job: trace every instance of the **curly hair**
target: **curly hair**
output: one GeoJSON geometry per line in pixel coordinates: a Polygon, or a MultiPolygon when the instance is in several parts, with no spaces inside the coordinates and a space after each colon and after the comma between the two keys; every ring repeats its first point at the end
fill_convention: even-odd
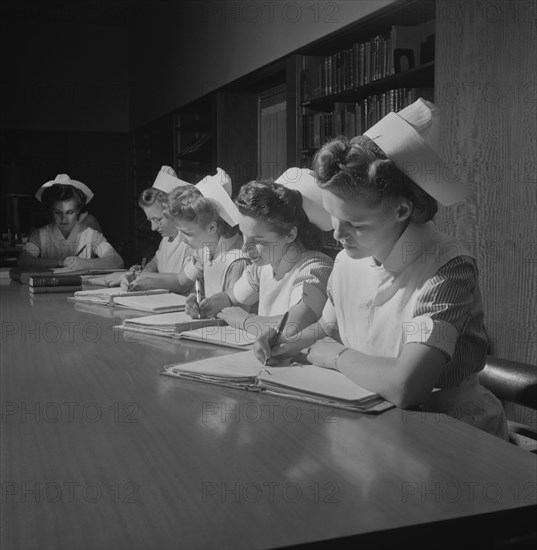
{"type": "Polygon", "coordinates": [[[148,188],[141,192],[138,198],[138,205],[143,208],[147,208],[152,206],[156,203],[159,203],[163,208],[167,206],[168,198],[168,194],[162,190],[152,187],[148,188]]]}
{"type": "Polygon", "coordinates": [[[168,197],[165,215],[174,219],[183,219],[190,222],[194,222],[205,228],[212,222],[216,223],[218,234],[226,239],[238,233],[238,227],[232,227],[224,220],[220,217],[219,212],[218,205],[214,200],[204,197],[200,191],[193,185],[187,185],[189,186],[179,187],[171,191],[168,197]]]}
{"type": "Polygon", "coordinates": [[[279,235],[287,235],[295,226],[297,229],[297,240],[308,250],[318,250],[321,243],[321,232],[316,226],[312,224],[303,208],[303,200],[300,192],[269,180],[254,180],[244,185],[240,190],[235,202],[241,214],[250,217],[261,220],[271,227],[273,231],[279,235]]]}
{"type": "Polygon", "coordinates": [[[55,202],[62,201],[74,200],[77,206],[77,210],[80,212],[86,205],[86,197],[84,193],[77,188],[71,185],[59,184],[54,184],[44,190],[40,200],[46,209],[50,210],[55,202]]]}
{"type": "Polygon", "coordinates": [[[438,202],[416,184],[396,166],[374,142],[366,136],[358,136],[349,140],[343,135],[323,145],[316,153],[313,162],[313,168],[321,188],[328,190],[343,200],[359,196],[373,206],[377,206],[380,202],[404,198],[410,201],[412,205],[411,222],[424,223],[432,219],[438,210],[438,202]]]}

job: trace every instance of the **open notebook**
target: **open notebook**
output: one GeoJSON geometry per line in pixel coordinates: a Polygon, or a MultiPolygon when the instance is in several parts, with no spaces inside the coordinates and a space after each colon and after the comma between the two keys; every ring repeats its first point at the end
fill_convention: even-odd
{"type": "Polygon", "coordinates": [[[244,350],[250,349],[256,340],[256,336],[228,325],[222,319],[193,319],[184,312],[161,314],[124,320],[122,324],[114,327],[132,334],[147,334],[167,337],[169,338],[190,340],[208,344],[212,344],[244,350]]]}
{"type": "Polygon", "coordinates": [[[157,289],[141,291],[124,291],[117,287],[113,288],[102,288],[91,290],[82,290],[75,292],[73,296],[67,299],[71,301],[97,304],[114,306],[116,298],[123,297],[146,296],[146,295],[150,296],[169,293],[169,291],[165,289],[157,289]]]}
{"type": "Polygon", "coordinates": [[[177,312],[173,312],[134,318],[125,319],[122,324],[114,327],[132,334],[148,334],[173,338],[178,338],[182,332],[209,326],[222,325],[226,325],[223,320],[214,318],[208,319],[194,319],[182,310],[177,312]]]}
{"type": "Polygon", "coordinates": [[[173,364],[164,366],[161,374],[169,376],[260,392],[359,412],[379,413],[394,406],[378,395],[356,384],[339,372],[314,366],[294,363],[290,366],[263,367],[255,357],[252,350],[229,355],[209,358],[185,364],[173,364]]]}

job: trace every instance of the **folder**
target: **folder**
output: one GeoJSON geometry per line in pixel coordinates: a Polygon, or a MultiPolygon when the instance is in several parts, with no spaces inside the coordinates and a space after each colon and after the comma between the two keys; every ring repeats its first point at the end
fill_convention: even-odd
{"type": "Polygon", "coordinates": [[[147,334],[171,338],[177,338],[181,337],[181,333],[209,326],[225,325],[226,323],[221,319],[212,318],[208,319],[193,319],[189,315],[182,311],[133,318],[124,320],[122,324],[113,327],[131,334],[147,334]]]}
{"type": "Polygon", "coordinates": [[[167,294],[170,292],[166,289],[155,289],[140,291],[124,291],[117,287],[110,288],[102,288],[91,290],[80,290],[74,293],[73,297],[68,297],[68,301],[82,302],[112,306],[116,305],[115,298],[125,297],[150,296],[163,294],[167,294]]]}
{"type": "Polygon", "coordinates": [[[186,339],[208,344],[212,344],[244,350],[251,349],[258,336],[237,328],[225,324],[219,325],[206,326],[185,331],[178,334],[178,338],[186,339]]]}
{"type": "Polygon", "coordinates": [[[358,385],[337,371],[304,364],[294,363],[286,366],[264,367],[255,357],[253,351],[246,351],[224,356],[208,358],[184,364],[170,364],[163,367],[161,374],[186,380],[204,382],[234,388],[259,392],[271,395],[353,411],[377,414],[395,406],[378,395],[358,385]]]}
{"type": "Polygon", "coordinates": [[[143,295],[136,292],[130,292],[121,296],[116,296],[112,298],[115,305],[137,310],[158,313],[162,313],[176,311],[181,311],[185,309],[186,301],[187,297],[166,291],[165,293],[161,288],[161,293],[147,291],[143,291],[143,295]]]}

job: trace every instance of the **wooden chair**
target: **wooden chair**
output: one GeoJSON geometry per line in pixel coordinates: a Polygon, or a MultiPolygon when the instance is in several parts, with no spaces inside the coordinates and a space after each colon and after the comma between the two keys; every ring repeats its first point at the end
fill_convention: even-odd
{"type": "Polygon", "coordinates": [[[502,402],[507,415],[510,441],[518,446],[537,454],[537,365],[519,362],[488,355],[485,367],[479,374],[480,383],[494,393],[502,402]]]}

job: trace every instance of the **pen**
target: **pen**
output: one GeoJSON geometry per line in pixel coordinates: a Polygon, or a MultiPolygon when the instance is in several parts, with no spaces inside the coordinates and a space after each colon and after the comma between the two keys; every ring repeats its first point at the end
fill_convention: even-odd
{"type": "Polygon", "coordinates": [[[76,254],[76,255],[74,256],[79,257],[86,248],[87,246],[87,244],[85,244],[76,254]]]}
{"type": "Polygon", "coordinates": [[[201,315],[200,304],[202,300],[202,295],[201,280],[198,278],[196,278],[195,283],[195,287],[196,299],[198,307],[198,318],[201,318],[201,315]]]}
{"type": "MultiPolygon", "coordinates": [[[[283,316],[279,324],[275,335],[270,345],[271,349],[275,347],[276,346],[285,327],[288,318],[289,312],[287,311],[283,316]]],[[[263,366],[266,366],[267,362],[270,358],[270,357],[265,359],[263,366]]]]}

